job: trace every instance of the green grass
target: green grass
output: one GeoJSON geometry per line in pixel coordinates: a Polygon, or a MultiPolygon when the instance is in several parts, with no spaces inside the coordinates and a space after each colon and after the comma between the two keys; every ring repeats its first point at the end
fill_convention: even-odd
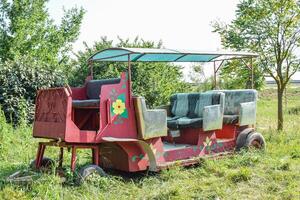
{"type": "MultiPolygon", "coordinates": [[[[203,160],[198,167],[178,168],[163,171],[158,174],[140,174],[122,175],[114,173],[106,177],[96,178],[89,184],[84,184],[79,187],[74,184],[72,174],[67,172],[68,177],[66,183],[62,184],[60,178],[52,174],[37,174],[34,182],[29,184],[13,184],[6,181],[6,177],[16,171],[22,169],[26,170],[30,161],[35,155],[38,140],[31,137],[31,127],[22,126],[16,129],[3,123],[3,118],[0,117],[0,199],[108,199],[224,199],[300,199],[300,113],[289,114],[288,110],[300,108],[300,91],[295,89],[288,92],[289,100],[285,112],[284,132],[276,132],[276,96],[271,88],[260,94],[257,117],[257,130],[263,134],[267,143],[267,150],[263,152],[244,152],[220,159],[212,160],[203,160]]],[[[87,162],[87,152],[82,151],[79,155],[79,164],[87,162]]],[[[51,157],[58,155],[54,148],[46,154],[51,157]]]]}

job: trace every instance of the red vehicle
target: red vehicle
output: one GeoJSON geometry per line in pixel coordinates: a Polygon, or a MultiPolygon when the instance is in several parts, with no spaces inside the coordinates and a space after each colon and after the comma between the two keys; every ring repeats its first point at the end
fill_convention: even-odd
{"type": "MultiPolygon", "coordinates": [[[[186,52],[163,49],[110,48],[99,52],[90,57],[89,61],[91,73],[87,78],[84,86],[77,88],[68,87],[45,89],[38,91],[36,102],[36,108],[33,132],[33,137],[52,139],[48,142],[40,142],[34,163],[36,168],[48,165],[50,160],[44,157],[44,153],[47,146],[60,147],[59,167],[62,165],[64,148],[70,148],[72,153],[71,168],[74,172],[76,161],[76,150],[80,148],[87,148],[92,150],[92,165],[85,167],[81,170],[81,175],[85,177],[93,171],[104,172],[101,168],[105,169],[110,168],[129,172],[144,171],[142,170],[158,171],[176,164],[185,165],[195,164],[200,157],[208,157],[231,153],[244,147],[252,146],[258,148],[264,148],[265,144],[263,136],[255,131],[257,91],[253,90],[226,90],[220,91],[216,90],[199,93],[183,93],[175,94],[170,97],[170,105],[151,110],[147,109],[144,98],[132,95],[130,62],[208,62],[221,63],[225,60],[240,58],[245,59],[251,59],[258,55],[250,53],[196,52],[186,52]],[[111,79],[93,80],[92,64],[101,61],[128,62],[128,71],[121,74],[119,78],[111,79]]],[[[215,66],[215,75],[219,68],[215,66]]]]}

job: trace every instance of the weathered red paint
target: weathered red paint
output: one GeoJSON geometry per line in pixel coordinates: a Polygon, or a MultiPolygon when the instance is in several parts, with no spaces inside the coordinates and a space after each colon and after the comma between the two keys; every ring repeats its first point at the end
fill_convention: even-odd
{"type": "MultiPolygon", "coordinates": [[[[101,86],[100,103],[99,108],[75,109],[72,106],[72,100],[83,100],[87,99],[86,92],[86,85],[78,88],[59,88],[39,90],[36,101],[36,110],[33,131],[33,136],[39,138],[44,138],[53,139],[53,142],[40,142],[36,158],[36,167],[39,168],[41,163],[46,146],[55,146],[60,147],[60,166],[63,158],[63,148],[72,148],[71,169],[75,171],[76,157],[76,149],[81,148],[88,148],[92,150],[92,159],[93,163],[106,168],[112,168],[131,172],[147,170],[149,166],[149,158],[145,150],[137,142],[128,140],[124,142],[122,139],[138,139],[137,132],[135,114],[130,87],[130,81],[126,73],[121,73],[121,83],[101,86]],[[118,99],[125,104],[125,109],[122,114],[118,114],[113,107],[114,103],[118,103],[118,99]],[[115,142],[108,142],[103,139],[105,137],[111,137],[115,139],[115,142]]],[[[162,137],[150,139],[145,141],[149,146],[154,154],[158,170],[174,165],[174,161],[179,161],[179,165],[187,165],[194,164],[197,157],[207,157],[219,155],[234,151],[235,145],[235,141],[240,131],[248,127],[240,127],[236,124],[231,125],[224,125],[222,130],[205,132],[200,128],[190,128],[182,129],[179,137],[175,138],[167,137],[162,137]],[[167,148],[168,144],[176,144],[180,147],[167,148]]]]}

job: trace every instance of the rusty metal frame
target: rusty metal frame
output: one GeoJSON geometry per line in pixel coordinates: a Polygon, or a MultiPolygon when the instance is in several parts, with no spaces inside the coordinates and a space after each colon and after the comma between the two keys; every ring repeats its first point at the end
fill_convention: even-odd
{"type": "Polygon", "coordinates": [[[77,156],[76,155],[76,150],[79,149],[91,149],[92,151],[92,160],[95,165],[99,165],[99,159],[100,149],[99,144],[95,144],[75,143],[70,143],[55,141],[51,141],[47,142],[39,142],[38,153],[37,151],[35,167],[38,169],[41,167],[43,157],[46,147],[47,146],[60,147],[59,161],[58,159],[59,165],[57,166],[61,167],[62,166],[63,158],[63,148],[66,148],[71,149],[71,169],[74,173],[75,169],[77,156]]]}

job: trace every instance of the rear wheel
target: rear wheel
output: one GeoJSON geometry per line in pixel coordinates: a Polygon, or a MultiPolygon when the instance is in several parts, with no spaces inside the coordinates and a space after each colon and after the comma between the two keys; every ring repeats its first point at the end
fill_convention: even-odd
{"type": "Polygon", "coordinates": [[[79,172],[79,184],[80,184],[86,181],[93,181],[89,179],[93,179],[94,176],[107,176],[107,175],[102,168],[97,165],[88,165],[81,168],[81,170],[79,172]]]}
{"type": "Polygon", "coordinates": [[[250,148],[256,149],[265,150],[265,148],[266,146],[264,137],[259,133],[258,132],[254,132],[250,134],[249,134],[246,141],[245,146],[245,147],[250,148]]]}
{"type": "Polygon", "coordinates": [[[259,149],[264,150],[266,145],[265,142],[264,138],[260,133],[251,131],[252,132],[244,132],[239,135],[236,142],[236,151],[239,151],[244,148],[247,149],[253,148],[254,149],[259,149]]]}

